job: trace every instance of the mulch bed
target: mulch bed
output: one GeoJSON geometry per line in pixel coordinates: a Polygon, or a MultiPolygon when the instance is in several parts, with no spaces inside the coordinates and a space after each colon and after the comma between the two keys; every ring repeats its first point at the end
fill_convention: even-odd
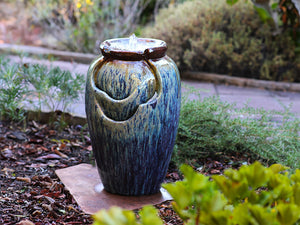
{"type": "Polygon", "coordinates": [[[1,178],[0,183],[1,188],[0,205],[0,224],[15,224],[20,221],[27,219],[37,224],[88,224],[92,223],[91,217],[82,213],[82,212],[70,194],[55,174],[56,169],[68,167],[85,162],[86,163],[90,162],[91,154],[90,138],[87,135],[87,131],[80,126],[59,131],[52,128],[46,125],[42,125],[35,122],[31,122],[25,127],[1,122],[0,125],[0,163],[1,161],[0,174],[1,178]]]}
{"type": "MultiPolygon", "coordinates": [[[[73,198],[55,174],[55,170],[72,166],[82,163],[93,163],[92,150],[91,144],[87,129],[79,125],[66,128],[62,130],[55,129],[51,126],[31,121],[26,126],[3,122],[0,121],[0,187],[1,191],[0,200],[0,224],[24,224],[29,225],[34,224],[38,225],[55,224],[91,224],[93,221],[90,215],[84,214],[73,198]]],[[[246,158],[233,156],[227,156],[218,159],[214,158],[203,159],[197,162],[203,165],[199,170],[205,174],[221,174],[225,168],[235,166],[239,166],[241,162],[247,160],[246,158]]],[[[164,220],[166,224],[182,224],[181,220],[173,210],[170,201],[155,206],[158,210],[160,215],[164,220]]],[[[166,182],[172,182],[182,179],[176,167],[171,165],[166,176],[166,182]]]]}

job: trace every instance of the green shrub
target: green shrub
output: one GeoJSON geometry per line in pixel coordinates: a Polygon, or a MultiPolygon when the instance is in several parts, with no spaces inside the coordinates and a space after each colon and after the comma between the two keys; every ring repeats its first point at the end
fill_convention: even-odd
{"type": "MultiPolygon", "coordinates": [[[[248,166],[243,166],[238,170],[229,169],[224,172],[224,175],[218,175],[212,176],[212,179],[196,172],[190,166],[184,165],[180,168],[184,175],[184,180],[174,183],[164,184],[163,187],[170,193],[174,200],[173,207],[185,224],[190,225],[243,225],[247,224],[260,225],[293,225],[300,224],[300,170],[298,169],[294,174],[290,175],[285,171],[287,168],[279,164],[275,164],[268,168],[264,167],[260,163],[256,162],[248,166]]],[[[162,221],[158,220],[155,211],[148,206],[141,210],[143,218],[140,222],[134,219],[134,212],[124,211],[118,208],[114,208],[109,211],[102,210],[94,215],[95,225],[140,224],[146,225],[147,219],[155,218],[151,224],[154,225],[162,224],[162,221]]]]}
{"type": "Polygon", "coordinates": [[[98,47],[99,43],[109,38],[121,37],[132,33],[136,27],[143,9],[150,1],[141,1],[137,0],[133,1],[114,1],[92,0],[48,0],[44,1],[32,0],[29,9],[33,12],[32,21],[39,24],[44,27],[48,34],[54,36],[57,41],[68,50],[92,53],[99,53],[98,47]]]}
{"type": "Polygon", "coordinates": [[[299,188],[300,170],[298,170],[290,178],[287,173],[280,173],[288,168],[276,163],[269,168],[263,167],[260,163],[256,162],[249,166],[243,166],[238,170],[229,169],[224,172],[224,176],[216,175],[212,177],[213,181],[209,180],[209,177],[196,173],[189,167],[184,165],[180,168],[186,178],[174,184],[166,184],[165,187],[174,199],[173,207],[186,224],[207,224],[211,225],[218,224],[256,224],[260,225],[289,224],[295,224],[300,218],[299,188]]]}
{"type": "MultiPolygon", "coordinates": [[[[297,0],[278,0],[274,1],[266,0],[252,0],[253,4],[254,2],[254,7],[258,13],[261,19],[265,22],[271,22],[275,27],[273,28],[277,29],[279,25],[279,21],[277,17],[278,16],[276,12],[280,12],[280,21],[283,25],[285,29],[289,27],[294,29],[295,32],[299,27],[300,17],[299,18],[300,4],[297,0]]],[[[226,1],[229,5],[233,5],[239,1],[240,0],[226,0],[226,1]]],[[[299,34],[294,33],[294,37],[298,35],[299,34]]],[[[276,30],[279,31],[281,30],[276,30]]],[[[300,37],[295,37],[298,38],[300,37]]]]}
{"type": "Polygon", "coordinates": [[[162,39],[166,41],[168,45],[168,55],[173,58],[181,70],[189,70],[210,72],[270,80],[285,81],[300,81],[298,74],[300,70],[300,64],[296,59],[294,43],[289,35],[285,33],[275,35],[270,25],[263,23],[250,2],[246,3],[243,0],[230,7],[225,0],[196,0],[187,2],[161,10],[157,17],[154,26],[146,28],[141,35],[145,36],[162,39]]]}
{"type": "MultiPolygon", "coordinates": [[[[32,104],[37,107],[38,112],[42,112],[42,106],[46,106],[50,111],[54,112],[58,110],[62,111],[62,113],[58,120],[54,122],[59,128],[63,128],[67,126],[65,119],[65,114],[66,110],[70,104],[75,103],[83,92],[84,88],[84,81],[85,83],[84,75],[80,74],[72,75],[70,71],[63,71],[58,67],[51,68],[49,69],[45,66],[41,66],[37,64],[36,65],[22,66],[22,73],[25,79],[26,79],[27,85],[31,85],[33,88],[29,94],[27,94],[38,98],[38,103],[32,104]]],[[[32,103],[34,101],[28,101],[32,103]]]]}
{"type": "Polygon", "coordinates": [[[69,105],[79,99],[80,94],[83,92],[85,80],[83,74],[76,74],[73,76],[70,71],[63,71],[58,67],[51,68],[49,69],[45,66],[34,64],[35,65],[23,66],[22,68],[22,72],[28,83],[34,87],[30,94],[37,95],[38,96],[38,109],[40,112],[42,108],[42,104],[46,105],[49,110],[54,111],[60,110],[65,111],[69,105]]]}
{"type": "Polygon", "coordinates": [[[24,117],[24,112],[22,105],[22,101],[24,100],[24,96],[28,93],[28,88],[27,88],[24,76],[20,73],[20,69],[18,65],[11,65],[7,59],[3,57],[0,57],[0,119],[5,120],[12,120],[18,122],[24,120],[25,116],[24,117]]]}
{"type": "Polygon", "coordinates": [[[32,14],[31,21],[40,25],[47,31],[48,35],[54,36],[60,46],[69,50],[92,53],[99,53],[99,44],[103,41],[107,39],[128,36],[136,30],[140,24],[145,23],[151,19],[151,13],[158,11],[158,9],[167,5],[171,2],[183,1],[181,0],[163,0],[130,0],[109,1],[103,0],[46,0],[42,1],[38,0],[30,0],[29,9],[32,14]]]}
{"type": "Polygon", "coordinates": [[[42,110],[42,105],[47,107],[52,112],[59,110],[63,111],[59,123],[60,126],[65,123],[64,118],[65,114],[64,113],[69,105],[77,101],[83,92],[85,79],[83,74],[76,74],[72,75],[70,71],[62,71],[59,67],[49,68],[37,64],[35,65],[10,63],[5,57],[0,57],[0,119],[4,119],[18,121],[25,119],[23,104],[25,103],[33,104],[40,113],[42,110]],[[37,98],[37,103],[33,103],[32,98],[37,98]]]}
{"type": "Polygon", "coordinates": [[[182,104],[178,132],[172,160],[178,165],[185,163],[190,164],[199,168],[198,162],[208,157],[213,157],[233,154],[248,155],[253,159],[260,159],[267,163],[280,163],[295,169],[300,167],[300,143],[299,139],[300,127],[300,120],[288,111],[282,112],[278,112],[266,111],[262,109],[255,109],[246,106],[240,109],[236,109],[234,104],[230,104],[222,101],[216,97],[209,97],[199,100],[190,101],[183,99],[182,104]],[[281,118],[282,122],[272,122],[275,118],[281,118]]]}

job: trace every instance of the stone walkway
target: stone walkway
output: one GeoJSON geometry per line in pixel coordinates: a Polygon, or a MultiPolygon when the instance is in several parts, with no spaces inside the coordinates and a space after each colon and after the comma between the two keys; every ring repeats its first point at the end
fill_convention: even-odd
{"type": "MultiPolygon", "coordinates": [[[[246,105],[256,108],[262,108],[268,110],[284,111],[286,107],[291,107],[291,111],[300,117],[300,92],[290,92],[276,91],[254,88],[242,87],[220,84],[206,83],[193,80],[182,80],[182,92],[185,93],[192,86],[196,91],[200,93],[200,97],[205,97],[214,95],[219,97],[223,101],[231,103],[235,103],[237,107],[242,107],[246,105]]],[[[37,63],[49,66],[59,66],[63,70],[68,70],[74,73],[80,73],[86,75],[89,65],[74,62],[58,61],[52,61],[29,58],[24,57],[22,60],[23,63],[37,63]]],[[[82,95],[79,102],[75,103],[66,110],[74,116],[85,117],[85,111],[84,96],[82,95]]],[[[9,56],[12,62],[20,62],[21,60],[19,56],[9,56]]],[[[197,98],[197,95],[191,94],[188,98],[193,99],[197,98]]]]}

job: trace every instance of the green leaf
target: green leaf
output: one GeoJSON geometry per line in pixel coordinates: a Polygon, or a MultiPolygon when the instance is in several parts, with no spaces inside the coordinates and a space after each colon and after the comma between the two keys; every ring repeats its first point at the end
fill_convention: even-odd
{"type": "Polygon", "coordinates": [[[227,4],[229,4],[231,6],[237,3],[239,0],[226,0],[227,4]]]}
{"type": "Polygon", "coordinates": [[[300,206],[300,183],[296,183],[293,187],[293,198],[294,196],[293,202],[299,206],[300,206]]]}
{"type": "Polygon", "coordinates": [[[192,200],[193,193],[192,192],[188,190],[184,181],[178,181],[175,183],[163,184],[162,186],[167,190],[177,204],[179,208],[183,209],[187,207],[192,204],[193,201],[192,200]]]}
{"type": "Polygon", "coordinates": [[[280,200],[285,201],[289,199],[293,194],[293,188],[288,184],[282,183],[284,184],[282,184],[278,186],[271,192],[273,196],[274,199],[276,200],[280,200]]]}
{"type": "Polygon", "coordinates": [[[270,176],[269,171],[266,167],[262,166],[259,162],[255,162],[249,166],[242,166],[239,171],[243,176],[245,176],[248,182],[248,185],[254,189],[258,188],[259,187],[265,186],[266,184],[269,180],[270,176]]]}
{"type": "Polygon", "coordinates": [[[232,216],[232,224],[244,224],[259,225],[255,221],[251,216],[249,212],[248,208],[246,204],[239,204],[234,210],[232,216]]]}
{"type": "Polygon", "coordinates": [[[296,169],[295,173],[292,175],[291,176],[291,180],[292,180],[296,183],[300,182],[300,169],[296,169]]]}
{"type": "Polygon", "coordinates": [[[280,164],[274,164],[269,167],[272,171],[274,173],[278,173],[286,170],[290,168],[285,166],[284,166],[280,164]]]}
{"type": "Polygon", "coordinates": [[[159,216],[157,214],[157,210],[152,206],[146,206],[140,211],[141,221],[142,225],[162,225],[163,223],[159,216]]]}
{"type": "Polygon", "coordinates": [[[217,184],[220,189],[230,202],[230,203],[234,203],[238,200],[244,199],[244,198],[248,196],[249,193],[248,186],[247,182],[245,180],[237,181],[233,181],[223,176],[222,176],[214,175],[216,176],[212,176],[212,178],[217,184]]]}
{"type": "Polygon", "coordinates": [[[224,210],[220,211],[217,211],[209,213],[201,214],[200,220],[202,224],[213,225],[227,225],[232,224],[231,222],[232,212],[228,210],[224,210]]]}
{"type": "Polygon", "coordinates": [[[259,15],[262,21],[265,22],[273,18],[271,16],[270,14],[265,8],[254,6],[255,9],[259,15]]]}
{"type": "Polygon", "coordinates": [[[252,190],[250,193],[248,200],[249,203],[253,204],[268,205],[273,203],[272,199],[273,201],[272,195],[269,191],[265,191],[257,192],[256,190],[252,190]]]}
{"type": "MultiPolygon", "coordinates": [[[[217,211],[223,210],[226,205],[228,201],[227,200],[224,196],[223,194],[222,194],[218,191],[214,191],[212,195],[208,196],[204,201],[203,199],[203,203],[201,204],[201,208],[205,214],[207,213],[211,213],[217,211]]],[[[205,196],[203,196],[203,198],[207,197],[205,196]]]]}
{"type": "Polygon", "coordinates": [[[264,208],[263,205],[252,205],[248,204],[247,206],[252,218],[260,225],[274,225],[279,224],[276,220],[276,213],[271,210],[268,208],[264,208]]]}
{"type": "Polygon", "coordinates": [[[118,207],[112,207],[108,210],[101,210],[95,214],[93,215],[94,221],[93,225],[135,225],[137,224],[135,215],[132,211],[124,210],[118,207]]]}
{"type": "Polygon", "coordinates": [[[234,210],[233,215],[233,224],[243,224],[264,225],[279,225],[279,224],[276,219],[276,211],[273,211],[269,208],[265,208],[261,205],[253,205],[246,203],[245,204],[241,204],[237,206],[234,210]]]}
{"type": "Polygon", "coordinates": [[[279,4],[278,3],[274,3],[272,4],[271,5],[271,9],[274,10],[278,8],[279,4]]]}
{"type": "Polygon", "coordinates": [[[268,188],[273,189],[274,189],[279,186],[283,184],[284,183],[288,185],[290,184],[290,178],[283,174],[272,174],[270,177],[270,179],[268,183],[268,188]]]}
{"type": "Polygon", "coordinates": [[[226,169],[224,173],[224,175],[231,179],[233,181],[239,181],[239,182],[243,180],[244,178],[241,173],[237,170],[236,170],[229,168],[230,169],[226,169]]]}
{"type": "Polygon", "coordinates": [[[174,210],[179,216],[183,221],[187,221],[188,220],[194,216],[195,216],[195,212],[191,210],[190,212],[189,208],[185,208],[185,209],[179,207],[177,203],[176,202],[172,202],[172,205],[174,210]]]}
{"type": "Polygon", "coordinates": [[[295,224],[298,219],[300,219],[300,207],[294,204],[278,204],[278,206],[276,208],[278,212],[277,213],[277,218],[281,224],[287,225],[291,225],[295,224]]]}
{"type": "Polygon", "coordinates": [[[180,168],[181,172],[184,174],[185,180],[189,190],[189,192],[198,192],[206,189],[206,187],[208,183],[209,178],[201,174],[194,171],[192,167],[184,164],[180,168]]]}

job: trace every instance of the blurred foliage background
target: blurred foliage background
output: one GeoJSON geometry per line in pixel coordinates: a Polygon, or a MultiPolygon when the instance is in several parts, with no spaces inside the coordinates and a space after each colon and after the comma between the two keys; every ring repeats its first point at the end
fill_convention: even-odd
{"type": "Polygon", "coordinates": [[[175,61],[181,70],[190,70],[226,74],[234,76],[241,76],[267,80],[288,81],[300,81],[299,76],[300,63],[297,51],[298,36],[294,38],[293,34],[294,24],[287,23],[285,25],[279,20],[277,25],[271,16],[268,15],[266,10],[264,11],[267,15],[258,13],[252,2],[240,1],[233,5],[229,4],[224,1],[198,0],[200,1],[187,1],[182,4],[171,6],[160,11],[153,26],[149,26],[143,30],[143,36],[148,36],[156,38],[161,38],[168,43],[168,53],[175,61]]]}
{"type": "Polygon", "coordinates": [[[31,25],[42,27],[44,33],[55,40],[55,47],[64,50],[92,53],[99,53],[99,44],[106,39],[120,37],[127,37],[134,32],[138,36],[157,38],[166,41],[168,45],[168,54],[177,64],[180,70],[202,71],[268,80],[296,82],[300,82],[300,57],[299,2],[294,0],[146,0],[13,0],[23,4],[28,16],[28,20],[31,25]]]}

